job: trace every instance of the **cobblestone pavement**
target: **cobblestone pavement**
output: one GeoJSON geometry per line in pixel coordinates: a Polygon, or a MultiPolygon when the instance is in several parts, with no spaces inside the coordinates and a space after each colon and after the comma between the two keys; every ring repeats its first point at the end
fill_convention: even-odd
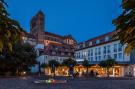
{"type": "Polygon", "coordinates": [[[135,79],[109,79],[111,80],[103,79],[68,79],[68,83],[64,84],[35,84],[32,82],[36,80],[40,78],[27,77],[25,78],[0,78],[0,89],[135,89],[135,79]]]}

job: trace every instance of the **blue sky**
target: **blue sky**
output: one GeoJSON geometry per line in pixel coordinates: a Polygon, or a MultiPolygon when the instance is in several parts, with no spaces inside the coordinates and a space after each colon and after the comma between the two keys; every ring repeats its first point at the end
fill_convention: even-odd
{"type": "Polygon", "coordinates": [[[30,20],[34,14],[35,15],[39,10],[42,10],[45,14],[46,16],[45,27],[46,25],[45,30],[51,32],[62,35],[70,34],[79,42],[87,40],[90,38],[109,32],[115,29],[115,26],[113,26],[112,21],[115,18],[120,15],[121,11],[120,4],[121,4],[121,0],[6,0],[9,6],[8,8],[8,12],[9,12],[11,17],[19,21],[22,27],[28,31],[29,33],[30,29],[30,20]]]}

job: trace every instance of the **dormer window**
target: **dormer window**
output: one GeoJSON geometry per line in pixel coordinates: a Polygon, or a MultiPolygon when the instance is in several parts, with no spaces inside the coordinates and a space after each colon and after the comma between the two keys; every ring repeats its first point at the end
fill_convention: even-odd
{"type": "Polygon", "coordinates": [[[79,50],[80,46],[80,45],[78,45],[77,47],[79,50]]]}
{"type": "Polygon", "coordinates": [[[83,47],[85,47],[85,43],[83,43],[83,47]]]}
{"type": "Polygon", "coordinates": [[[92,46],[92,42],[89,42],[89,46],[92,46]]]}
{"type": "Polygon", "coordinates": [[[96,44],[99,44],[100,42],[100,40],[96,40],[96,44]]]}
{"type": "Polygon", "coordinates": [[[109,37],[105,37],[105,41],[109,41],[109,37]]]}

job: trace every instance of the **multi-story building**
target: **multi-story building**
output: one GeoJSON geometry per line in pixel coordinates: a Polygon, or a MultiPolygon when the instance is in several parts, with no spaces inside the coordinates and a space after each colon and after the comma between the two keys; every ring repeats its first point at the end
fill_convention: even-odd
{"type": "MultiPolygon", "coordinates": [[[[99,67],[98,65],[101,61],[109,59],[113,59],[119,64],[114,67],[115,68],[110,69],[110,75],[113,76],[124,76],[126,75],[135,76],[135,68],[134,64],[135,62],[135,58],[134,54],[135,55],[133,51],[128,55],[127,56],[124,52],[124,48],[125,50],[126,45],[123,45],[121,44],[119,39],[111,37],[114,35],[115,31],[111,32],[110,32],[106,34],[93,38],[86,41],[78,44],[77,47],[76,51],[75,52],[75,57],[76,61],[83,61],[84,59],[88,60],[90,64],[95,64],[95,66],[93,66],[93,67],[89,69],[89,71],[94,70],[94,71],[99,73],[99,75],[103,76],[105,75],[105,71],[104,69],[99,67]]],[[[83,69],[82,71],[84,71],[83,69]]],[[[81,68],[80,69],[81,71],[81,68]]]]}
{"type": "MultiPolygon", "coordinates": [[[[65,60],[69,58],[73,58],[74,56],[74,51],[77,43],[75,39],[70,35],[67,35],[63,36],[49,32],[46,31],[45,26],[45,16],[43,12],[41,11],[40,11],[31,19],[30,26],[30,33],[25,33],[24,38],[23,36],[24,43],[31,43],[29,44],[34,45],[38,55],[37,60],[38,62],[39,60],[40,64],[44,63],[48,63],[49,60],[56,60],[61,63],[61,61],[62,63],[64,59],[65,60]]],[[[38,70],[38,65],[34,68],[32,68],[33,73],[34,71],[37,72],[38,70]]],[[[49,73],[51,72],[47,72],[45,73],[49,73]]]]}
{"type": "MultiPolygon", "coordinates": [[[[92,69],[95,72],[99,72],[97,73],[101,76],[105,76],[106,72],[105,69],[104,69],[97,65],[102,61],[110,58],[116,60],[118,64],[113,68],[110,69],[110,75],[113,76],[124,76],[126,75],[135,76],[135,65],[134,67],[135,61],[135,52],[133,51],[128,55],[127,56],[124,52],[126,45],[122,45],[120,44],[120,40],[116,38],[115,39],[111,36],[113,36],[115,31],[93,38],[78,44],[76,48],[77,41],[70,35],[62,36],[57,34],[51,33],[46,31],[45,26],[45,16],[42,11],[39,11],[32,19],[30,25],[30,33],[25,33],[23,37],[24,43],[28,43],[34,46],[37,51],[38,56],[36,60],[40,62],[40,64],[44,63],[48,63],[49,60],[56,60],[60,62],[60,63],[64,60],[68,59],[69,57],[74,58],[75,56],[76,61],[80,63],[81,62],[85,59],[89,61],[90,64],[94,64],[95,65],[89,68],[89,73],[92,69]]],[[[56,75],[67,75],[68,69],[66,68],[62,68],[64,69],[59,68],[58,71],[56,68],[56,75]]],[[[81,65],[74,67],[75,71],[81,72],[79,73],[86,72],[86,68],[81,65]]],[[[32,69],[33,72],[37,72],[39,68],[38,69],[38,65],[33,68],[32,69]]],[[[52,74],[51,73],[50,69],[46,69],[45,72],[45,73],[50,74],[52,74]]]]}

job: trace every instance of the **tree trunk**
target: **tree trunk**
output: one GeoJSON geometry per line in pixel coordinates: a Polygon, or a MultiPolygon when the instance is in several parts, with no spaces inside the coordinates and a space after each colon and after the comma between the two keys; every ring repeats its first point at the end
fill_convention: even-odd
{"type": "Polygon", "coordinates": [[[17,67],[17,76],[19,76],[19,69],[17,67]]]}
{"type": "Polygon", "coordinates": [[[110,77],[109,74],[109,68],[107,68],[107,77],[109,78],[110,77]]]}
{"type": "Polygon", "coordinates": [[[86,77],[88,77],[88,68],[87,66],[86,77]]]}
{"type": "Polygon", "coordinates": [[[45,69],[48,67],[44,67],[44,75],[46,75],[45,69]]]}
{"type": "Polygon", "coordinates": [[[55,76],[55,67],[53,71],[54,73],[54,78],[55,76]]]}

